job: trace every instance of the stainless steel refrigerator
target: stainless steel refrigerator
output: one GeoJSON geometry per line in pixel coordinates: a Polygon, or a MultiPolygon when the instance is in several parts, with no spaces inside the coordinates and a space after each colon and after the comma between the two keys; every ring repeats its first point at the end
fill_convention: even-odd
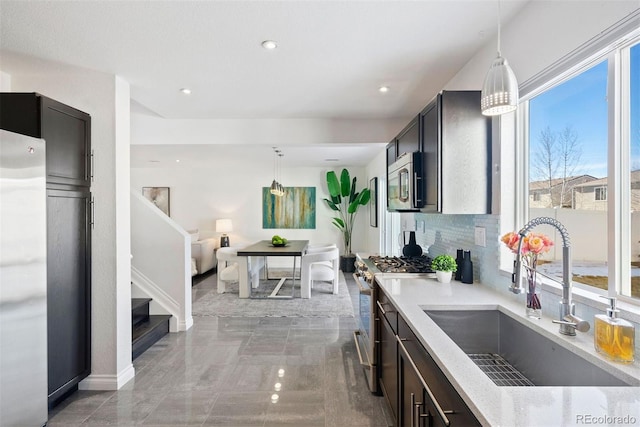
{"type": "Polygon", "coordinates": [[[44,426],[47,422],[47,280],[45,144],[43,140],[29,137],[0,129],[0,366],[0,426],[6,427],[21,426],[44,426]]]}

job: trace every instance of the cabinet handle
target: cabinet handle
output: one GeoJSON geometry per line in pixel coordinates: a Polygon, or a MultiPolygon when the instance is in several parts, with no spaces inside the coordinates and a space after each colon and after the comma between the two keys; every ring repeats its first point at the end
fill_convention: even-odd
{"type": "Polygon", "coordinates": [[[414,201],[417,203],[421,203],[423,199],[419,198],[418,197],[418,181],[422,179],[415,171],[414,173],[414,184],[413,188],[414,194],[413,193],[414,199],[414,201]]]}
{"type": "Polygon", "coordinates": [[[94,165],[95,167],[94,158],[94,150],[91,150],[90,159],[90,181],[93,182],[94,180],[94,165]]]}
{"type": "Polygon", "coordinates": [[[94,197],[91,197],[91,199],[89,203],[90,205],[90,225],[93,230],[95,223],[95,201],[94,197]]]}
{"type": "Polygon", "coordinates": [[[385,315],[388,313],[390,313],[395,312],[392,310],[386,311],[380,303],[379,301],[376,301],[376,303],[378,307],[384,316],[385,315]]]}
{"type": "Polygon", "coordinates": [[[399,346],[415,372],[428,395],[430,399],[433,403],[439,416],[442,420],[445,425],[449,427],[450,422],[445,413],[453,414],[453,411],[443,411],[439,403],[436,399],[432,392],[417,368],[414,362],[403,343],[403,341],[400,337],[396,335],[397,343],[398,341],[399,346]]]}

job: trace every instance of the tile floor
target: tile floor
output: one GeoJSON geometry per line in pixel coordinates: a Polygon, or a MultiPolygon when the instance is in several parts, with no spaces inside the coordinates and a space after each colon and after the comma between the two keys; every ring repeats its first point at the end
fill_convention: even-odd
{"type": "MultiPolygon", "coordinates": [[[[48,426],[194,426],[390,426],[385,400],[368,392],[353,341],[352,331],[356,329],[357,318],[234,318],[194,317],[194,325],[189,331],[166,336],[135,361],[136,378],[115,392],[78,391],[50,412],[48,426]]],[[[193,287],[193,299],[215,290],[215,275],[211,274],[193,287]]],[[[357,313],[357,285],[348,277],[347,284],[357,313]]]]}

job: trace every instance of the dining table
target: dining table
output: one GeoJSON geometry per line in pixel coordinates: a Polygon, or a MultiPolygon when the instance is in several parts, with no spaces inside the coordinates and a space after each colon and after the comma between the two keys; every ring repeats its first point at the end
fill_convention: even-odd
{"type": "MultiPolygon", "coordinates": [[[[266,257],[293,257],[293,265],[291,277],[282,277],[268,298],[293,298],[293,292],[295,289],[296,281],[297,259],[303,255],[307,249],[309,240],[288,240],[284,246],[280,245],[273,245],[270,240],[262,240],[237,251],[237,256],[254,257],[265,257],[264,269],[268,269],[266,261],[266,257]],[[292,295],[279,295],[278,293],[287,279],[292,279],[292,295]]],[[[249,275],[248,268],[249,262],[239,264],[240,269],[239,274],[239,298],[250,298],[252,288],[248,279],[249,275]]],[[[268,278],[268,270],[266,275],[268,278]]]]}

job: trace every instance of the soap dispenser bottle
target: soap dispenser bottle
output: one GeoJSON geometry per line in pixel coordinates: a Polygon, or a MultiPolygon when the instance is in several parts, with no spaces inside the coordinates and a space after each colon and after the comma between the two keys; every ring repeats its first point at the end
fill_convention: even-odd
{"type": "Polygon", "coordinates": [[[607,315],[599,314],[595,316],[594,325],[594,345],[597,352],[616,362],[627,363],[632,363],[634,360],[635,338],[635,329],[632,323],[617,317],[619,310],[616,309],[616,299],[612,297],[602,297],[609,300],[609,308],[607,308],[607,315]]]}

